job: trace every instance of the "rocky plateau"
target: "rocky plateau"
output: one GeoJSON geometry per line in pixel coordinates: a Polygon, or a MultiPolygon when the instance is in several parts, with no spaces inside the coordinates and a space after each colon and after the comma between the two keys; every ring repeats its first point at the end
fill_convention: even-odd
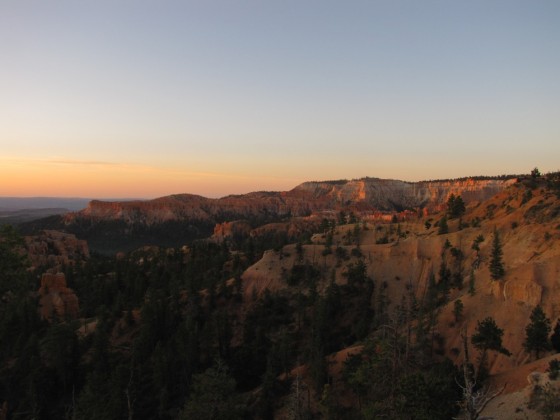
{"type": "Polygon", "coordinates": [[[466,202],[481,201],[489,198],[513,183],[516,179],[489,179],[481,180],[469,179],[444,181],[408,182],[370,178],[348,181],[306,182],[287,192],[256,192],[243,195],[232,195],[217,199],[212,199],[190,194],[177,194],[146,201],[113,202],[91,201],[86,209],[64,215],[64,224],[72,224],[84,219],[97,220],[120,220],[130,223],[154,224],[172,220],[186,219],[219,223],[238,219],[259,217],[263,219],[307,216],[319,212],[346,209],[364,212],[382,211],[389,212],[398,212],[404,210],[426,209],[430,212],[436,211],[442,208],[450,194],[461,195],[466,202]]]}

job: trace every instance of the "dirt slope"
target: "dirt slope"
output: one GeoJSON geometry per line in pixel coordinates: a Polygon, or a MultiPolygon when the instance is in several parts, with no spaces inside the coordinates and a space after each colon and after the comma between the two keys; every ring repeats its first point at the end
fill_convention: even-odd
{"type": "MultiPolygon", "coordinates": [[[[503,345],[513,353],[510,357],[490,352],[488,360],[491,374],[498,376],[525,366],[534,359],[523,348],[526,326],[529,322],[529,315],[536,305],[541,305],[554,326],[560,314],[560,201],[556,195],[542,186],[532,189],[519,182],[500,192],[488,200],[471,204],[461,220],[449,220],[449,233],[440,235],[434,225],[444,214],[430,216],[432,227],[425,229],[426,218],[399,224],[359,224],[359,248],[367,265],[368,275],[376,281],[375,295],[383,289],[393,308],[408,294],[413,293],[419,301],[424,297],[430,275],[437,276],[443,257],[451,268],[455,262],[448,249],[442,257],[446,242],[463,254],[462,269],[464,288],[452,290],[449,303],[442,309],[435,332],[443,338],[442,353],[458,363],[463,360],[461,334],[464,329],[471,336],[479,321],[489,316],[494,318],[498,326],[504,330],[503,345]],[[496,281],[491,278],[489,268],[494,230],[499,232],[503,249],[504,278],[496,281]],[[460,298],[465,307],[461,319],[457,323],[453,314],[454,302],[460,298]],[[471,296],[467,291],[471,269],[474,274],[475,295],[471,296]],[[471,245],[480,234],[484,237],[478,255],[471,245]],[[386,236],[390,242],[386,244],[377,243],[386,236]]],[[[242,276],[245,296],[259,295],[266,289],[277,291],[287,289],[286,274],[298,259],[295,245],[288,245],[280,252],[268,251],[259,262],[249,268],[242,276]]],[[[324,256],[326,236],[320,234],[313,236],[312,243],[303,246],[303,259],[334,273],[337,284],[344,284],[347,280],[343,275],[347,265],[358,259],[354,257],[341,262],[334,252],[324,256]]],[[[332,249],[344,248],[350,253],[356,246],[349,237],[356,229],[353,224],[336,227],[332,249]]],[[[524,379],[508,386],[506,392],[518,391],[525,386],[526,376],[523,370],[524,379]]],[[[319,292],[327,285],[325,280],[319,286],[319,292]]],[[[471,348],[471,354],[476,357],[477,351],[471,348]]]]}

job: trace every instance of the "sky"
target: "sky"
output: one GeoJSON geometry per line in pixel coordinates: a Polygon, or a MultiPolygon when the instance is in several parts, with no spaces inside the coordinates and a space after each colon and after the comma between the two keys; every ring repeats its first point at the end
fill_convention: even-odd
{"type": "Polygon", "coordinates": [[[156,197],[176,193],[193,193],[211,197],[261,190],[289,190],[304,181],[374,177],[412,181],[470,176],[527,173],[536,166],[543,172],[560,170],[560,0],[468,0],[343,0],[199,0],[0,0],[0,196],[121,197],[156,197]]]}

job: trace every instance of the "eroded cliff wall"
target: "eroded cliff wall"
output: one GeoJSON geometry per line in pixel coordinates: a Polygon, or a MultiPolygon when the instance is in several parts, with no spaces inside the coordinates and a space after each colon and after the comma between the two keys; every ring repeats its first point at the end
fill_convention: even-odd
{"type": "Polygon", "coordinates": [[[173,220],[186,220],[211,221],[216,223],[245,218],[261,218],[267,221],[276,217],[307,216],[314,212],[330,210],[338,211],[349,208],[358,211],[398,211],[423,208],[433,211],[440,210],[451,194],[461,195],[466,203],[485,200],[512,184],[516,180],[476,180],[438,181],[413,183],[395,180],[387,180],[371,178],[340,182],[306,182],[289,191],[283,192],[258,192],[213,199],[187,194],[174,195],[147,201],[115,202],[91,201],[87,208],[79,212],[68,214],[65,218],[65,223],[72,223],[80,219],[107,220],[121,220],[127,223],[142,223],[148,225],[173,220]]]}

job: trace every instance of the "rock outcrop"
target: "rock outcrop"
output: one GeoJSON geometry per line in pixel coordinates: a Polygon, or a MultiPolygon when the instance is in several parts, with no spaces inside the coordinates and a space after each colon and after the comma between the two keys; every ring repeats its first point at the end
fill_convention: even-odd
{"type": "Polygon", "coordinates": [[[32,268],[47,267],[51,269],[55,272],[60,271],[63,266],[73,265],[78,262],[82,262],[89,258],[89,249],[86,241],[77,239],[75,235],[52,230],[44,230],[40,234],[32,236],[25,236],[25,243],[28,255],[31,262],[32,268]]]}
{"type": "Polygon", "coordinates": [[[281,237],[291,241],[297,240],[304,234],[310,234],[318,229],[320,223],[320,219],[314,216],[305,218],[294,218],[284,222],[269,223],[253,228],[248,221],[242,220],[220,223],[215,226],[213,235],[209,240],[220,242],[230,239],[238,240],[242,240],[249,237],[256,238],[262,238],[281,237]]]}
{"type": "Polygon", "coordinates": [[[214,231],[212,238],[217,241],[222,241],[222,240],[234,237],[238,235],[243,237],[247,236],[251,233],[252,227],[247,221],[240,220],[238,221],[226,222],[220,223],[215,226],[214,231]]]}
{"type": "Polygon", "coordinates": [[[73,319],[77,318],[79,311],[79,303],[78,298],[72,289],[68,288],[64,273],[58,273],[56,274],[44,273],[41,279],[41,285],[38,292],[39,298],[39,313],[41,318],[50,321],[54,318],[62,319],[69,318],[73,319]]]}

